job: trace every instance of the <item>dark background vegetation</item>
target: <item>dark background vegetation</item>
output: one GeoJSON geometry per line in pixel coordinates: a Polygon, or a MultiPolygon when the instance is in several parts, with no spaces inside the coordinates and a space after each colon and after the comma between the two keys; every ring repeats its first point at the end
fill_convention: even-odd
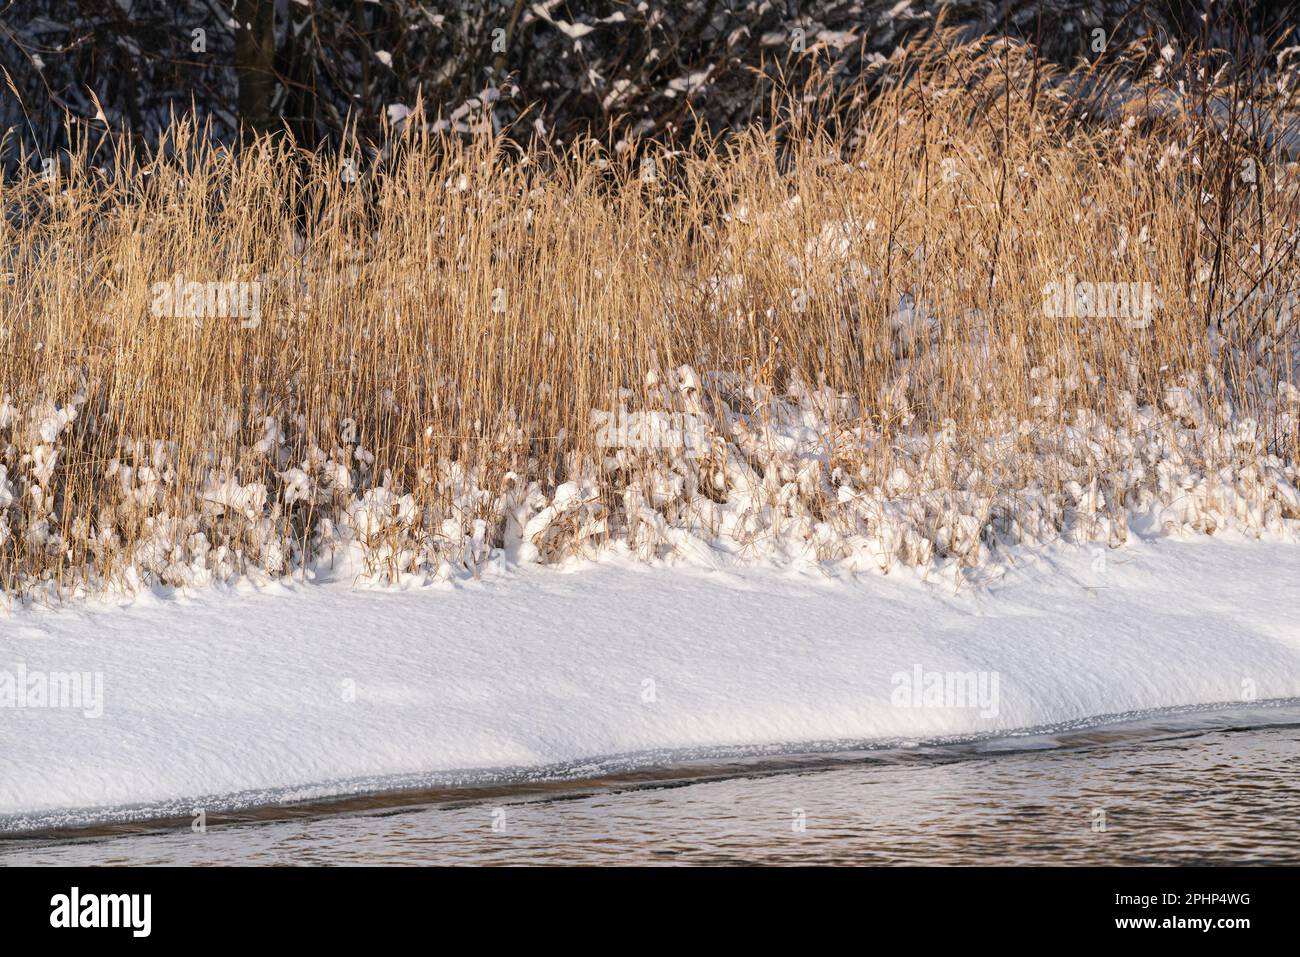
{"type": "Polygon", "coordinates": [[[876,61],[942,22],[969,35],[1004,34],[1033,41],[1045,57],[1064,65],[1097,55],[1090,40],[1102,29],[1108,53],[1122,49],[1131,63],[1153,62],[1167,43],[1179,49],[1217,47],[1262,64],[1299,40],[1295,0],[952,0],[538,0],[315,0],[0,0],[0,125],[4,166],[59,151],[80,140],[153,144],[173,115],[196,111],[213,139],[227,143],[254,132],[286,132],[307,147],[337,141],[352,131],[366,139],[381,136],[385,119],[400,122],[412,112],[460,131],[482,121],[523,135],[566,138],[577,132],[652,137],[704,129],[713,132],[761,119],[773,88],[819,69],[833,84],[856,80],[876,61]]]}

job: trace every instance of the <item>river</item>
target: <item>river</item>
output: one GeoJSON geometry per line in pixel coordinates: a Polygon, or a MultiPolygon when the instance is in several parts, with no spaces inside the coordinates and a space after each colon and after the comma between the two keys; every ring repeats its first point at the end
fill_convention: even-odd
{"type": "Polygon", "coordinates": [[[96,827],[0,838],[0,863],[84,865],[219,864],[1153,864],[1300,864],[1300,701],[1261,706],[1167,712],[1100,726],[1065,728],[984,740],[704,759],[580,778],[374,795],[333,802],[256,809],[211,818],[200,832],[189,819],[96,827]]]}

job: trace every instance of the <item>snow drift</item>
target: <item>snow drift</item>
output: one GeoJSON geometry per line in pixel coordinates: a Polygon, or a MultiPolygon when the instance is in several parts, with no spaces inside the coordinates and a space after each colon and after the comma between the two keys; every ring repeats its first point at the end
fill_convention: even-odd
{"type": "Polygon", "coordinates": [[[665,568],[629,561],[520,569],[516,575],[406,589],[353,588],[345,581],[140,596],[120,607],[82,602],[0,617],[0,672],[100,674],[103,715],[89,718],[78,708],[29,707],[0,709],[0,828],[11,830],[101,818],[140,816],[466,780],[605,770],[620,763],[655,764],[751,744],[801,750],[837,743],[919,741],[1090,721],[1143,710],[1300,696],[1300,549],[1228,536],[1135,540],[1123,551],[1054,548],[980,590],[924,583],[913,573],[835,578],[813,565],[783,572],[742,566],[665,568]],[[931,699],[907,685],[915,674],[974,675],[995,701],[931,699]]]}

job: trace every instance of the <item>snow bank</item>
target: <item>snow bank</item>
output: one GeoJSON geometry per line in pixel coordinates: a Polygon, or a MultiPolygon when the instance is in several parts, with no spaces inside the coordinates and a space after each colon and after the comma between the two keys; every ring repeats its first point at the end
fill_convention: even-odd
{"type": "Polygon", "coordinates": [[[625,561],[547,568],[525,565],[508,575],[404,590],[355,588],[348,581],[214,590],[170,598],[147,592],[124,604],[69,603],[57,609],[0,613],[0,676],[85,672],[102,677],[102,708],[0,707],[0,830],[87,819],[91,809],[144,805],[183,813],[252,791],[272,800],[433,781],[473,769],[526,769],[652,751],[659,762],[679,753],[755,744],[905,740],[1001,733],[1151,709],[1300,696],[1300,548],[1220,535],[1146,540],[1134,536],[1124,550],[1058,548],[1041,552],[1001,580],[975,590],[911,573],[833,578],[814,570],[676,567],[625,561]],[[928,675],[973,674],[984,700],[927,699],[928,675]]]}

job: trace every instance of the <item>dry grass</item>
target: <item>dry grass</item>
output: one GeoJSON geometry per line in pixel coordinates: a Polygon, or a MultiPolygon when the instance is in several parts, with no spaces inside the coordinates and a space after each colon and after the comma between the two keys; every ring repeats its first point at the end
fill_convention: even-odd
{"type": "Polygon", "coordinates": [[[268,142],[235,153],[209,147],[180,123],[156,157],[119,156],[112,176],[78,156],[55,182],[34,175],[2,185],[0,409],[0,588],[13,592],[189,580],[192,571],[290,573],[352,536],[383,573],[481,566],[489,546],[523,542],[548,559],[612,538],[657,555],[649,526],[709,531],[745,480],[747,517],[728,532],[740,552],[764,534],[810,542],[820,558],[846,555],[833,531],[872,533],[840,508],[853,496],[965,491],[976,504],[944,500],[934,510],[972,515],[980,527],[963,536],[927,519],[928,543],[893,555],[914,565],[1034,535],[1015,509],[1041,507],[1063,534],[1091,475],[1102,519],[1138,505],[1131,490],[1160,485],[1153,474],[1119,480],[1139,454],[1124,432],[1145,407],[1167,425],[1180,462],[1204,475],[1266,461],[1294,483],[1300,440],[1284,383],[1297,383],[1297,319],[1227,302],[1226,290],[1296,286],[1298,170],[1284,158],[1189,112],[1083,122],[1027,50],[1008,44],[945,49],[938,43],[910,53],[911,80],[805,120],[796,108],[781,131],[751,131],[721,143],[643,144],[618,155],[587,142],[560,154],[484,134],[467,143],[410,129],[373,150],[313,155],[268,142]],[[685,467],[666,450],[638,450],[611,461],[597,443],[591,412],[621,407],[692,412],[707,422],[712,446],[685,467]],[[1149,326],[1043,315],[1043,288],[1070,275],[1090,281],[1151,283],[1159,303],[1149,326]],[[154,286],[178,274],[191,281],[261,280],[260,323],[153,315],[154,286]],[[1249,463],[1213,437],[1255,419],[1249,463]],[[348,508],[377,486],[392,493],[369,526],[348,508]],[[554,489],[573,480],[582,508],[556,507],[554,489]],[[77,416],[45,436],[39,426],[72,402],[77,416]],[[1045,455],[1040,436],[1073,442],[1068,454],[1045,455]],[[1080,408],[1111,430],[1092,437],[1080,408]],[[1258,165],[1254,187],[1239,174],[1247,157],[1258,165]],[[301,467],[308,492],[284,496],[301,467]]]}

